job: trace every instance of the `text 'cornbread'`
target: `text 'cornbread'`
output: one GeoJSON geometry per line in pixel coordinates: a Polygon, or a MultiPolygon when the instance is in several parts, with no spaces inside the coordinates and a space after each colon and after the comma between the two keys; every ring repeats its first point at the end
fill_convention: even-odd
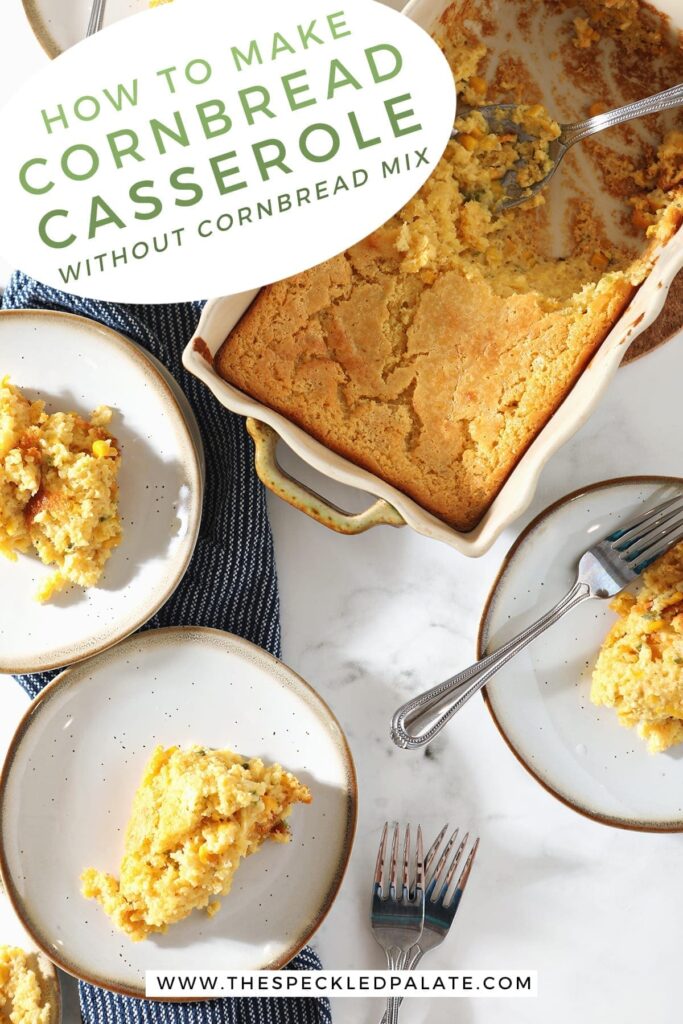
{"type": "Polygon", "coordinates": [[[0,1023],[5,1024],[56,1024],[58,1015],[57,1008],[56,984],[53,975],[48,975],[45,961],[35,953],[28,953],[18,947],[0,946],[0,1023]]]}
{"type": "Polygon", "coordinates": [[[615,708],[620,724],[636,728],[652,753],[660,752],[683,740],[683,545],[677,545],[643,574],[642,587],[636,596],[626,592],[618,595],[610,605],[620,617],[610,630],[603,644],[592,677],[591,699],[595,704],[615,708]]]}
{"type": "MultiPolygon", "coordinates": [[[[546,100],[521,58],[490,52],[486,39],[496,35],[496,5],[479,0],[458,0],[442,14],[435,36],[452,68],[460,100],[457,133],[421,190],[385,225],[335,258],[262,290],[216,354],[215,367],[224,379],[296,424],[332,450],[388,482],[442,520],[462,531],[475,527],[520,458],[563,401],[649,271],[651,246],[672,236],[683,218],[683,132],[672,131],[656,145],[639,145],[620,131],[582,143],[592,174],[617,207],[620,229],[633,244],[616,245],[588,196],[574,179],[562,226],[562,253],[557,252],[560,231],[545,208],[545,193],[513,210],[500,211],[504,176],[524,160],[523,188],[531,185],[549,170],[548,144],[559,128],[538,100],[546,100]],[[519,125],[539,138],[538,145],[491,132],[475,107],[490,103],[517,103],[519,125]]],[[[683,80],[683,52],[666,38],[664,25],[648,5],[633,0],[508,0],[504,6],[522,41],[534,18],[554,18],[566,12],[558,40],[556,81],[577,80],[591,99],[571,117],[587,116],[612,86],[598,74],[598,51],[605,51],[612,79],[642,96],[683,80]]],[[[571,178],[573,153],[560,173],[571,178]]]]}
{"type": "Polygon", "coordinates": [[[258,758],[247,759],[231,751],[193,747],[186,749],[156,747],[136,794],[127,831],[119,879],[91,868],[82,873],[82,895],[99,901],[116,926],[137,942],[188,916],[194,909],[206,909],[211,916],[221,907],[216,897],[228,895],[240,860],[258,850],[267,838],[281,843],[290,840],[285,820],[295,802],[311,803],[310,790],[277,764],[267,766],[258,758]]]}
{"type": "Polygon", "coordinates": [[[120,543],[122,531],[118,511],[118,474],[121,456],[115,441],[106,428],[113,415],[105,405],[95,409],[89,422],[74,412],[46,414],[43,401],[30,401],[5,377],[0,383],[0,553],[11,560],[33,548],[43,563],[56,566],[58,570],[44,582],[37,596],[43,602],[70,583],[90,588],[96,584],[113,549],[120,543]]]}

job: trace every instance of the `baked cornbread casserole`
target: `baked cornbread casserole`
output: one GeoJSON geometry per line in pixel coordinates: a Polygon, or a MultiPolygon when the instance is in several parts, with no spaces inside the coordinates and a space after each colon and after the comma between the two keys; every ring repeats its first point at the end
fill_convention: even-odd
{"type": "Polygon", "coordinates": [[[594,704],[615,708],[620,724],[637,729],[639,736],[645,740],[651,753],[658,753],[683,740],[683,545],[678,545],[660,559],[643,574],[642,587],[636,596],[624,591],[610,605],[619,616],[603,643],[592,677],[591,698],[594,704]]]}
{"type": "Polygon", "coordinates": [[[312,269],[263,289],[216,354],[215,368],[225,380],[290,419],[328,447],[398,488],[440,519],[464,532],[477,524],[523,453],[564,399],[650,269],[653,245],[673,235],[683,218],[683,131],[657,132],[662,121],[645,127],[655,141],[645,143],[633,129],[620,129],[581,144],[582,156],[572,151],[560,172],[570,193],[561,224],[554,223],[545,194],[511,211],[500,211],[501,177],[523,157],[527,186],[542,177],[548,165],[548,143],[559,132],[542,101],[569,122],[615,106],[614,81],[631,100],[683,80],[683,50],[668,39],[663,18],[638,0],[510,0],[520,52],[531,48],[544,19],[559,18],[556,87],[545,97],[521,59],[505,48],[494,53],[496,6],[483,0],[457,0],[442,17],[435,35],[452,68],[459,96],[458,132],[424,186],[391,220],[350,249],[312,269]],[[496,102],[518,103],[518,119],[540,137],[537,145],[490,133],[476,106],[496,102]],[[611,199],[614,223],[601,219],[583,186],[590,176],[611,199]],[[562,78],[579,83],[587,100],[583,110],[562,105],[562,78]],[[596,54],[605,52],[611,79],[601,72],[596,54]],[[617,222],[624,244],[613,241],[617,222]],[[590,161],[589,175],[575,160],[590,161]]]}
{"type": "Polygon", "coordinates": [[[82,895],[98,901],[117,927],[135,941],[141,941],[154,932],[165,932],[168,926],[187,917],[194,909],[205,909],[211,916],[221,907],[217,897],[228,895],[241,859],[257,851],[265,840],[289,842],[289,831],[285,820],[296,802],[311,803],[310,790],[278,764],[267,766],[258,758],[247,759],[229,750],[158,746],[153,753],[136,794],[127,831],[119,879],[91,868],[82,872],[82,895]]]}
{"type": "Polygon", "coordinates": [[[87,587],[96,585],[112,550],[120,543],[122,531],[117,507],[120,454],[115,440],[107,429],[113,414],[107,406],[99,406],[88,421],[74,412],[46,413],[44,401],[30,401],[6,377],[0,381],[0,553],[11,560],[32,549],[46,565],[54,565],[56,570],[39,589],[37,600],[46,601],[56,592],[71,584],[87,587]]]}
{"type": "Polygon", "coordinates": [[[0,1024],[57,1024],[57,1000],[54,979],[46,974],[45,964],[37,954],[26,952],[18,947],[0,946],[0,1024]]]}

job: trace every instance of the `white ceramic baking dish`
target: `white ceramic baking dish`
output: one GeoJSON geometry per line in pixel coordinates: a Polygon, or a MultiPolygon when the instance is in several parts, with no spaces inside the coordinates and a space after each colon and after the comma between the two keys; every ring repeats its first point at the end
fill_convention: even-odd
{"type": "MultiPolygon", "coordinates": [[[[656,252],[652,270],[567,397],[521,458],[479,524],[471,532],[462,533],[435,517],[393,486],[328,449],[288,419],[228,384],[214,370],[211,359],[258,292],[253,291],[211,300],[205,307],[196,334],[185,349],[183,359],[186,369],[202,380],[225,407],[248,418],[247,426],[257,445],[256,466],[260,477],[271,490],[318,521],[342,533],[356,533],[382,523],[397,526],[407,524],[421,534],[444,542],[470,557],[484,554],[501,532],[524,511],[532,499],[540,472],[550,457],[583,425],[595,408],[631,342],[655,320],[664,305],[671,282],[683,265],[683,228],[656,252]],[[375,496],[378,500],[364,512],[356,515],[345,513],[284,473],[276,461],[275,446],[279,438],[321,474],[375,496]]],[[[586,110],[587,94],[572,97],[571,88],[563,81],[564,93],[558,92],[558,66],[552,55],[557,43],[557,25],[550,24],[524,42],[524,58],[547,96],[550,109],[563,119],[563,108],[576,114],[586,110]]],[[[572,172],[582,177],[582,188],[589,191],[608,225],[613,224],[610,198],[600,191],[584,155],[578,152],[573,172],[567,166],[557,174],[548,199],[559,226],[568,196],[572,172]]],[[[451,0],[410,0],[403,13],[431,31],[451,0]]],[[[510,10],[503,0],[493,0],[498,27],[491,49],[496,54],[496,39],[506,48],[520,31],[510,21],[510,10]]],[[[683,10],[679,0],[657,0],[656,8],[671,19],[672,26],[683,28],[683,10]]],[[[648,132],[641,121],[636,130],[648,132]]]]}

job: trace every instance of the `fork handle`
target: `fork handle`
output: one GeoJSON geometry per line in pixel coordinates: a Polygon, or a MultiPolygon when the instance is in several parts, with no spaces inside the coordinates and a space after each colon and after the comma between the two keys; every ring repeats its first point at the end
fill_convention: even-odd
{"type": "Polygon", "coordinates": [[[100,31],[102,27],[103,21],[105,4],[106,0],[92,0],[92,4],[90,12],[89,19],[86,31],[86,37],[90,37],[100,31]]]}
{"type": "Polygon", "coordinates": [[[591,596],[588,585],[577,580],[572,589],[545,614],[493,653],[485,657],[459,673],[407,702],[398,709],[392,719],[391,736],[395,744],[404,749],[417,749],[431,742],[450,720],[485,684],[496,672],[535,639],[572,609],[591,596]]]}
{"type": "MultiPolygon", "coordinates": [[[[399,1011],[402,1000],[394,996],[387,997],[385,1013],[382,1018],[383,1024],[397,1024],[398,1020],[399,1011]]],[[[405,963],[406,955],[396,947],[386,951],[388,969],[392,971],[402,969],[405,963]]]]}
{"type": "Polygon", "coordinates": [[[568,148],[575,143],[580,141],[597,132],[604,130],[640,117],[660,112],[683,105],[683,82],[668,89],[653,95],[595,116],[584,121],[562,126],[562,131],[559,141],[568,148]]]}
{"type": "MultiPolygon", "coordinates": [[[[408,953],[402,969],[409,970],[414,970],[418,965],[424,954],[418,943],[412,947],[408,953]]],[[[379,1024],[390,1024],[386,1009],[379,1024]]],[[[398,1008],[402,1005],[403,999],[403,995],[398,997],[394,997],[398,1008]]]]}

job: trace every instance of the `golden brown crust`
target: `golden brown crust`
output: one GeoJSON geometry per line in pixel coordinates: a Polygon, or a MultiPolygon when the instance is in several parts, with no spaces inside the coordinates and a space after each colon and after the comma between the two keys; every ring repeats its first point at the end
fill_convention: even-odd
{"type": "MultiPolygon", "coordinates": [[[[475,527],[532,441],[561,404],[647,274],[653,246],[677,230],[683,208],[683,198],[675,199],[683,142],[683,134],[670,131],[659,148],[631,158],[604,148],[598,154],[604,187],[622,202],[624,221],[633,236],[643,231],[633,246],[617,247],[587,196],[576,190],[565,211],[565,257],[557,261],[557,241],[540,199],[502,214],[498,206],[502,178],[520,156],[535,163],[541,176],[547,168],[547,146],[522,153],[514,135],[493,135],[476,110],[457,119],[458,134],[421,190],[389,222],[344,253],[304,273],[264,288],[214,358],[217,372],[235,386],[287,417],[324,445],[392,484],[428,511],[463,532],[475,527]]],[[[485,82],[486,48],[462,23],[466,6],[469,24],[484,24],[481,4],[464,0],[443,14],[438,40],[453,69],[459,93],[471,105],[501,98],[520,82],[527,100],[536,98],[523,68],[505,64],[504,81],[485,82]]],[[[586,0],[586,16],[599,33],[576,30],[593,48],[608,29],[621,33],[627,20],[632,41],[637,0],[619,0],[604,18],[599,4],[586,0]]],[[[533,126],[544,144],[559,130],[540,107],[518,107],[520,123],[533,126]]],[[[589,60],[571,28],[565,47],[577,72],[589,60]]],[[[649,46],[652,32],[648,15],[637,30],[649,46]]]]}
{"type": "Polygon", "coordinates": [[[454,269],[429,286],[412,281],[413,304],[402,353],[391,343],[405,309],[400,300],[402,279],[398,272],[371,284],[355,271],[347,253],[296,277],[264,289],[218,352],[215,363],[218,373],[237,387],[282,413],[331,449],[388,481],[434,514],[463,531],[474,527],[527,447],[565,397],[634,291],[625,279],[595,297],[568,330],[566,310],[545,312],[533,294],[499,297],[482,280],[475,291],[462,273],[454,269]],[[584,317],[591,321],[588,331],[581,324],[584,317]]]}

